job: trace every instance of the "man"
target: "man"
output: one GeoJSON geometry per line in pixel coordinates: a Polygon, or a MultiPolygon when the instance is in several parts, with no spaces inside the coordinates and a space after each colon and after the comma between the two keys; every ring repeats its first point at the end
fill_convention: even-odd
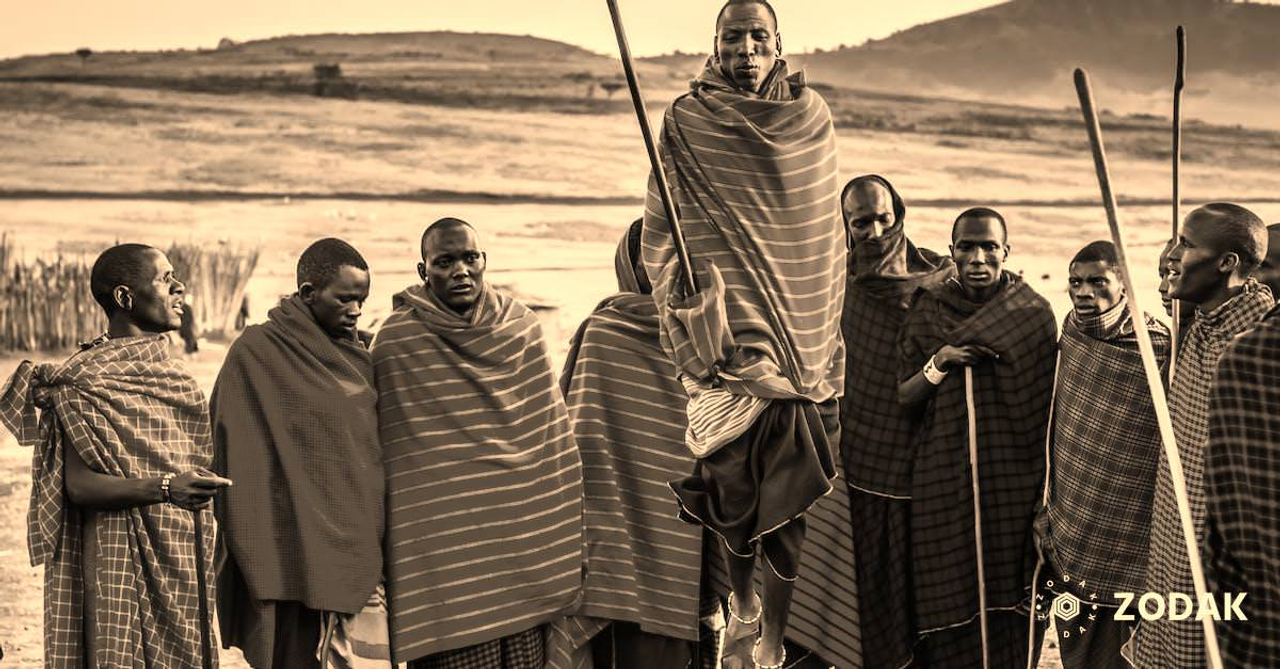
{"type": "MultiPolygon", "coordinates": [[[[672,483],[685,519],[705,526],[723,540],[731,590],[725,653],[728,663],[777,667],[784,662],[783,640],[787,631],[830,664],[858,665],[856,601],[852,581],[818,600],[823,614],[796,605],[797,623],[789,629],[791,602],[800,574],[802,549],[820,566],[815,550],[826,551],[852,568],[851,540],[819,532],[805,548],[806,512],[820,500],[831,503],[837,469],[833,450],[838,438],[837,397],[842,393],[844,359],[839,329],[846,270],[844,232],[839,210],[834,129],[826,103],[781,61],[777,17],[765,0],[730,0],[718,14],[712,57],[692,84],[692,92],[677,99],[666,113],[661,141],[664,166],[698,273],[700,292],[691,295],[682,281],[668,222],[653,178],[648,191],[642,253],[660,315],[660,337],[689,394],[687,444],[700,457],[690,477],[672,483]],[[753,583],[758,549],[765,559],[763,595],[757,596],[753,583]]],[[[821,578],[840,570],[823,564],[821,578]]]]}
{"type": "Polygon", "coordinates": [[[485,282],[486,256],[471,224],[447,217],[432,224],[422,235],[419,275],[424,281],[394,296],[394,309],[373,343],[380,432],[387,478],[387,572],[393,660],[416,668],[491,667],[537,669],[544,664],[543,624],[567,614],[581,594],[583,564],[581,465],[565,406],[552,374],[538,321],[531,311],[485,282]]]}
{"type": "MultiPolygon", "coordinates": [[[[1055,619],[1060,654],[1064,668],[1129,668],[1120,651],[1133,632],[1129,623],[1115,620],[1115,592],[1141,592],[1144,584],[1152,494],[1162,444],[1139,350],[1115,247],[1110,241],[1097,241],[1084,246],[1069,263],[1069,287],[1073,308],[1063,322],[1051,444],[1051,463],[1048,502],[1037,517],[1037,534],[1053,587],[1049,595],[1068,595],[1100,607],[1100,614],[1078,620],[1055,619]]],[[[1168,361],[1170,338],[1167,328],[1149,316],[1145,318],[1159,365],[1168,361]]]]}
{"type": "Polygon", "coordinates": [[[877,175],[865,175],[848,182],[842,195],[842,208],[851,244],[848,281],[841,327],[846,345],[845,393],[841,402],[841,453],[848,482],[863,630],[863,662],[867,667],[901,667],[910,663],[917,635],[910,605],[910,511],[913,417],[897,400],[897,353],[900,331],[912,297],[917,290],[934,288],[956,274],[952,261],[929,250],[916,248],[904,233],[906,206],[890,182],[877,175]]]}
{"type": "MultiPolygon", "coordinates": [[[[1170,285],[1168,259],[1169,254],[1177,243],[1177,239],[1171,239],[1165,245],[1158,259],[1158,273],[1161,280],[1158,288],[1165,313],[1172,319],[1174,315],[1173,310],[1174,300],[1170,294],[1170,285]]],[[[1195,306],[1179,300],[1178,322],[1178,342],[1174,342],[1174,346],[1180,346],[1181,342],[1190,326],[1195,314],[1195,306]]]]}
{"type": "Polygon", "coordinates": [[[22,445],[34,447],[31,506],[28,518],[28,541],[32,565],[43,565],[45,579],[44,666],[71,669],[86,667],[198,667],[206,656],[216,667],[217,658],[205,606],[212,596],[213,519],[206,509],[215,493],[232,482],[206,471],[212,457],[205,397],[181,363],[170,357],[166,333],[179,328],[184,288],[164,254],[148,245],[124,244],[109,248],[93,263],[89,289],[107,316],[107,332],[60,365],[21,363],[0,396],[0,419],[22,445]]]}
{"type": "Polygon", "coordinates": [[[1271,290],[1273,297],[1280,296],[1280,223],[1268,225],[1268,251],[1256,273],[1257,280],[1271,290]]]}
{"type": "MultiPolygon", "coordinates": [[[[1267,253],[1266,228],[1260,219],[1248,209],[1231,203],[1210,203],[1191,212],[1184,221],[1179,239],[1169,255],[1170,297],[1196,307],[1196,316],[1180,346],[1169,394],[1169,407],[1183,471],[1197,546],[1202,546],[1205,505],[1203,480],[1204,450],[1208,434],[1208,401],[1215,371],[1222,352],[1234,337],[1254,327],[1274,303],[1269,289],[1250,277],[1267,253]]],[[[1145,592],[1180,593],[1194,597],[1195,592],[1168,461],[1163,452],[1157,471],[1145,592]]],[[[1138,627],[1135,661],[1142,667],[1198,667],[1206,664],[1202,624],[1193,617],[1180,621],[1165,619],[1141,622],[1138,627]]]]}
{"type": "Polygon", "coordinates": [[[900,359],[900,401],[921,412],[911,484],[912,581],[915,611],[921,636],[915,659],[921,666],[982,667],[985,653],[992,667],[1021,666],[1039,647],[1039,638],[1028,638],[1027,618],[1016,610],[1027,605],[1036,556],[1032,538],[1034,511],[1043,489],[1045,442],[1054,374],[1056,325],[1050,305],[1017,276],[1002,269],[1010,248],[1004,217],[992,209],[976,208],[962,212],[953,225],[951,251],[958,277],[919,295],[903,325],[900,359]],[[969,459],[969,438],[976,438],[980,527],[974,511],[974,485],[969,459]],[[983,639],[979,592],[985,588],[988,629],[983,639]],[[981,531],[983,554],[977,552],[975,531],[981,531]],[[970,369],[974,380],[971,393],[965,378],[970,369]],[[968,420],[975,421],[976,435],[969,435],[968,420]],[[978,576],[980,559],[986,582],[978,576]]]}
{"type": "Polygon", "coordinates": [[[211,397],[216,470],[239,483],[216,504],[227,559],[218,576],[219,617],[224,645],[240,647],[250,665],[258,668],[330,666],[319,659],[334,656],[334,666],[390,667],[385,610],[381,591],[384,476],[378,433],[372,359],[356,328],[370,285],[368,266],[357,250],[342,240],[327,237],[310,245],[297,264],[297,292],[269,312],[267,323],[247,327],[228,352],[211,397]]]}
{"type": "Polygon", "coordinates": [[[667,481],[681,477],[692,468],[693,458],[684,445],[686,394],[659,342],[658,314],[639,255],[641,221],[636,221],[623,237],[615,256],[619,293],[605,299],[582,324],[573,338],[560,383],[583,462],[585,538],[587,549],[587,570],[582,601],[574,615],[556,623],[548,652],[553,667],[579,667],[587,661],[594,646],[597,667],[686,667],[698,652],[702,532],[671,514],[667,481]]]}
{"type": "Polygon", "coordinates": [[[1237,667],[1276,666],[1280,661],[1280,532],[1280,481],[1274,472],[1280,457],[1280,345],[1280,309],[1273,309],[1255,330],[1241,336],[1226,349],[1220,361],[1210,398],[1208,443],[1205,452],[1206,538],[1206,577],[1208,592],[1246,596],[1240,607],[1249,620],[1218,620],[1217,633],[1224,666],[1237,667]]]}

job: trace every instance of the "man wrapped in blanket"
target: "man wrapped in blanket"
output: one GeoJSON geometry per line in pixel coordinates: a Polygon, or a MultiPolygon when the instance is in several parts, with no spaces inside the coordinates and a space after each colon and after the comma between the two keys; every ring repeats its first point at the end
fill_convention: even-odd
{"type": "Polygon", "coordinates": [[[110,247],[94,262],[90,278],[91,293],[107,315],[108,330],[60,365],[21,363],[0,396],[0,420],[24,446],[34,447],[28,541],[32,564],[44,566],[44,666],[56,669],[92,667],[200,667],[204,657],[218,665],[205,605],[212,601],[214,523],[208,507],[213,495],[232,482],[209,473],[212,456],[207,407],[200,388],[181,363],[171,357],[167,333],[180,327],[184,288],[162,251],[138,243],[110,247]],[[197,537],[195,514],[203,514],[203,533],[197,537]]]}
{"type": "MultiPolygon", "coordinates": [[[[1275,303],[1270,290],[1251,277],[1267,253],[1267,231],[1261,219],[1248,209],[1232,203],[1219,202],[1201,206],[1187,215],[1169,258],[1170,297],[1195,307],[1195,318],[1179,346],[1173,378],[1169,391],[1169,409],[1177,442],[1197,546],[1203,546],[1205,505],[1204,488],[1204,452],[1209,430],[1209,396],[1220,357],[1233,338],[1253,328],[1275,303]]],[[[1194,585],[1169,464],[1162,451],[1156,475],[1145,592],[1194,594],[1194,585]]],[[[1202,625],[1193,616],[1186,620],[1162,619],[1139,621],[1134,659],[1137,667],[1198,667],[1207,665],[1202,625]]]]}
{"type": "Polygon", "coordinates": [[[378,398],[379,429],[387,479],[386,561],[393,661],[408,662],[410,669],[542,669],[545,663],[544,626],[572,611],[581,594],[584,565],[581,464],[566,408],[552,372],[537,316],[483,280],[487,260],[474,227],[460,219],[448,218],[435,222],[423,233],[418,271],[424,283],[412,286],[393,297],[395,308],[376,337],[372,350],[378,398]]]}
{"type": "Polygon", "coordinates": [[[717,17],[713,56],[685,93],[666,111],[660,149],[702,291],[691,296],[681,280],[669,226],[652,176],[646,205],[642,253],[660,316],[660,338],[689,394],[687,444],[699,457],[692,476],[672,483],[683,517],[711,529],[726,552],[731,611],[725,650],[726,664],[782,665],[789,610],[805,611],[804,626],[829,635],[825,648],[814,636],[794,638],[832,665],[860,665],[851,538],[839,528],[814,528],[813,535],[834,548],[835,564],[825,564],[805,545],[816,571],[843,577],[814,603],[820,612],[790,605],[797,581],[814,580],[800,572],[807,511],[824,498],[845,505],[835,524],[848,528],[847,494],[833,495],[839,429],[837,399],[843,390],[844,353],[839,329],[846,273],[845,233],[839,210],[834,127],[826,103],[778,58],[781,47],[776,16],[765,0],[731,0],[717,17]],[[756,595],[753,583],[758,549],[763,555],[763,597],[756,595]],[[763,614],[762,636],[756,641],[757,626],[763,614]]]}
{"type": "Polygon", "coordinates": [[[297,291],[269,312],[266,323],[249,326],[230,348],[211,396],[216,471],[238,481],[218,502],[219,537],[228,554],[218,573],[218,607],[224,645],[239,647],[251,666],[266,669],[274,667],[360,669],[390,668],[382,576],[385,479],[378,433],[372,358],[356,325],[371,284],[368,266],[357,250],[342,240],[327,237],[307,247],[297,263],[297,291]]]}
{"type": "Polygon", "coordinates": [[[911,481],[912,584],[920,641],[916,646],[915,667],[955,667],[1020,666],[1039,649],[1039,638],[1029,638],[1027,610],[1036,558],[1032,529],[1036,506],[1042,495],[1046,439],[1056,354],[1056,320],[1048,302],[1016,275],[1002,269],[1010,247],[1005,219],[993,209],[975,208],[962,213],[953,224],[951,249],[958,276],[918,295],[903,325],[899,370],[901,402],[922,411],[911,481]],[[976,436],[977,476],[976,487],[968,442],[976,436]],[[982,627],[983,590],[988,621],[985,638],[982,627]],[[966,375],[971,368],[974,386],[967,388],[966,375]],[[971,438],[968,422],[972,416],[976,429],[971,438]],[[982,553],[978,553],[977,532],[982,534],[982,553]],[[975,486],[981,518],[975,512],[975,486]]]}
{"type": "MultiPolygon", "coordinates": [[[[1100,614],[1086,622],[1055,619],[1060,654],[1064,668],[1129,669],[1120,652],[1132,633],[1132,624],[1113,619],[1119,604],[1112,593],[1143,591],[1155,473],[1162,449],[1151,393],[1148,388],[1114,244],[1099,240],[1082,248],[1068,265],[1070,293],[1074,307],[1063,322],[1051,444],[1049,501],[1037,518],[1037,532],[1046,566],[1041,573],[1055,584],[1043,602],[1063,592],[1100,607],[1100,614]]],[[[1145,316],[1158,364],[1163,367],[1169,359],[1170,336],[1167,328],[1150,316],[1145,316]]]]}

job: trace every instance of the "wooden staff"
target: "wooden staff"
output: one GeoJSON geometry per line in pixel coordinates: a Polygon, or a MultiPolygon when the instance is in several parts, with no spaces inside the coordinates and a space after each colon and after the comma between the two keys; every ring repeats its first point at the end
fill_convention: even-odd
{"type": "Polygon", "coordinates": [[[201,657],[203,669],[212,669],[213,663],[211,655],[213,645],[211,633],[212,622],[210,617],[205,568],[205,553],[203,541],[203,509],[196,509],[192,511],[194,520],[196,566],[196,578],[198,590],[198,619],[201,647],[201,657]]]}
{"type": "Polygon", "coordinates": [[[662,203],[669,225],[682,276],[691,295],[697,293],[699,289],[663,168],[651,130],[644,102],[639,90],[629,49],[616,0],[606,0],[610,12],[615,33],[618,43],[624,72],[651,166],[652,173],[656,181],[662,203]]]}
{"type": "MultiPolygon", "coordinates": [[[[1173,103],[1172,138],[1172,238],[1176,245],[1180,232],[1180,208],[1181,204],[1179,175],[1181,158],[1181,103],[1185,83],[1186,61],[1186,35],[1183,26],[1179,25],[1176,30],[1177,56],[1173,103]]],[[[1171,348],[1168,375],[1170,385],[1172,384],[1176,367],[1178,343],[1180,339],[1180,302],[1175,299],[1172,303],[1173,314],[1172,319],[1171,336],[1173,344],[1171,348]]]]}
{"type": "Polygon", "coordinates": [[[974,391],[973,370],[971,366],[964,366],[964,375],[968,429],[968,442],[972,484],[977,575],[978,583],[980,629],[982,648],[982,666],[986,669],[989,665],[989,645],[987,600],[981,515],[981,505],[978,460],[978,448],[974,391]]]}
{"type": "MultiPolygon", "coordinates": [[[[1207,594],[1203,570],[1196,541],[1183,470],[1153,348],[1137,292],[1134,287],[1125,252],[1115,198],[1111,188],[1108,166],[1088,76],[1082,69],[1076,69],[1074,75],[1077,92],[1091,145],[1102,197],[1128,298],[1144,370],[1153,401],[1164,451],[1168,461],[1196,595],[1196,602],[1204,601],[1207,594]]],[[[1222,664],[1213,621],[1206,616],[1201,620],[1204,630],[1206,651],[1213,669],[1222,669],[1222,664]]]]}

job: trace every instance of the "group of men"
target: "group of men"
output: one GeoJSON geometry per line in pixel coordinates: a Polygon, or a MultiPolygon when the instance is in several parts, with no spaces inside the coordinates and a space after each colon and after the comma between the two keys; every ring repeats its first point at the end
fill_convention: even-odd
{"type": "Polygon", "coordinates": [[[1228,667],[1280,663],[1280,361],[1280,310],[1272,310],[1280,234],[1242,206],[1218,202],[1193,210],[1159,262],[1179,341],[1156,319],[1132,312],[1116,250],[1109,242],[1088,243],[1066,265],[1073,308],[1059,328],[1050,305],[1006,265],[1010,226],[994,208],[972,207],[955,218],[947,256],[914,246],[907,236],[905,201],[885,177],[866,174],[838,187],[832,119],[824,101],[782,62],[776,14],[764,0],[730,0],[717,17],[713,57],[664,117],[660,152],[691,265],[685,268],[656,174],[651,177],[644,216],[625,233],[615,256],[619,291],[603,300],[575,333],[563,372],[553,373],[536,315],[484,279],[487,257],[475,226],[453,217],[433,222],[420,237],[419,282],[400,292],[376,337],[357,329],[372,278],[368,263],[350,243],[327,237],[306,248],[297,264],[297,289],[231,345],[209,401],[168,348],[165,333],[180,327],[184,288],[161,251],[134,243],[111,247],[94,262],[90,289],[108,318],[107,332],[60,365],[20,365],[0,396],[0,421],[34,452],[29,541],[32,563],[44,565],[46,667],[216,667],[215,612],[223,645],[239,647],[252,667],[614,667],[1023,667],[1037,662],[1051,599],[1070,596],[1092,608],[1088,617],[1055,619],[1064,666],[1199,667],[1207,660],[1197,620],[1118,620],[1116,592],[1194,593],[1174,486],[1185,486],[1211,592],[1244,592],[1248,621],[1224,620],[1216,628],[1228,667]],[[1171,476],[1135,330],[1145,323],[1162,368],[1183,477],[1171,476]]]}

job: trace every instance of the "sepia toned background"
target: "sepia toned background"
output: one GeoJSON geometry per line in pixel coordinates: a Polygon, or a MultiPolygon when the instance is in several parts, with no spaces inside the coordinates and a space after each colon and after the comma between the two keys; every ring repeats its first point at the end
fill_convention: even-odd
{"type": "MultiPolygon", "coordinates": [[[[390,295],[416,281],[417,241],[423,227],[443,216],[462,217],[479,227],[489,258],[489,278],[539,308],[557,362],[578,322],[614,288],[612,251],[627,225],[640,214],[648,166],[621,72],[604,0],[540,3],[510,1],[315,3],[293,1],[47,0],[7,8],[0,29],[0,338],[0,375],[6,378],[20,359],[60,360],[68,348],[33,350],[3,332],[35,322],[66,339],[74,317],[96,327],[75,270],[116,240],[184,248],[205,336],[188,363],[207,391],[213,384],[244,291],[252,323],[292,289],[295,258],[316,238],[339,235],[360,249],[372,265],[373,291],[361,326],[373,329],[390,312],[390,295]]],[[[1157,311],[1155,259],[1170,229],[1170,111],[1175,25],[1187,26],[1190,48],[1181,186],[1186,206],[1223,198],[1245,203],[1270,222],[1280,221],[1280,69],[1273,44],[1280,31],[1280,5],[1209,0],[1064,0],[859,2],[777,0],[785,56],[827,99],[836,121],[842,177],[875,171],[893,181],[908,202],[907,232],[918,245],[945,251],[951,219],[969,205],[995,206],[1010,220],[1010,263],[1066,315],[1066,263],[1079,247],[1108,233],[1069,73],[1083,65],[1092,75],[1135,275],[1146,309],[1157,311]]],[[[0,666],[40,666],[41,576],[27,561],[25,530],[30,454],[4,433],[0,448],[0,666]]],[[[653,125],[701,67],[709,50],[718,0],[620,0],[653,125]]],[[[1056,666],[1056,652],[1046,653],[1043,666],[1056,666]]]]}

